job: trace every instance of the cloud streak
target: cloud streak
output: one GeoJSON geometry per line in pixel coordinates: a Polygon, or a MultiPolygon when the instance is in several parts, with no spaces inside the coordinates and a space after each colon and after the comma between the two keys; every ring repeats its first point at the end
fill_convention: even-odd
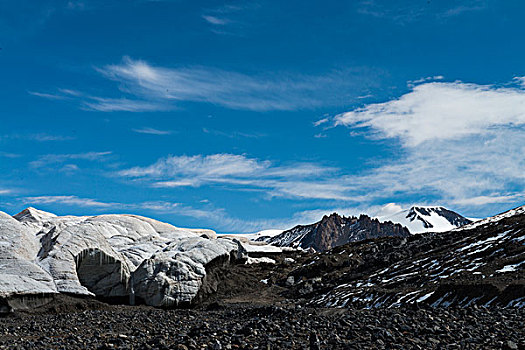
{"type": "Polygon", "coordinates": [[[366,128],[379,138],[398,138],[408,147],[415,147],[426,141],[453,140],[471,136],[495,133],[498,128],[521,126],[525,124],[525,90],[518,88],[500,88],[489,85],[481,85],[458,82],[448,83],[433,82],[415,86],[413,90],[397,99],[382,103],[373,104],[336,116],[336,125],[344,125],[354,128],[366,128]]]}
{"type": "Polygon", "coordinates": [[[463,207],[482,206],[495,203],[511,203],[523,198],[518,194],[524,192],[525,173],[525,90],[521,87],[502,87],[490,85],[455,82],[427,82],[413,87],[411,91],[396,99],[381,103],[369,104],[334,117],[335,125],[342,125],[359,130],[372,139],[388,139],[397,141],[401,148],[400,158],[361,174],[346,177],[345,181],[355,185],[368,193],[371,198],[390,198],[402,195],[417,195],[433,198],[437,201],[459,205],[463,207]]]}
{"type": "Polygon", "coordinates": [[[289,165],[274,165],[270,161],[250,158],[243,155],[225,154],[214,154],[212,155],[180,156],[171,156],[160,159],[148,167],[135,167],[123,170],[117,173],[121,177],[141,180],[153,187],[162,188],[215,186],[227,185],[237,190],[256,189],[263,191],[270,197],[305,198],[351,200],[346,194],[348,187],[338,181],[324,179],[339,171],[338,169],[310,163],[296,163],[289,165]]]}
{"type": "Polygon", "coordinates": [[[375,84],[372,71],[364,68],[329,72],[323,75],[313,76],[293,74],[273,73],[251,75],[238,72],[200,66],[166,67],[155,66],[145,61],[124,57],[121,63],[103,66],[96,69],[104,78],[118,83],[119,97],[95,96],[68,89],[58,89],[59,93],[51,94],[40,92],[31,94],[44,98],[53,100],[66,99],[74,100],[80,103],[83,109],[104,112],[137,112],[168,111],[181,108],[184,103],[206,103],[218,105],[229,109],[259,111],[310,109],[330,105],[342,103],[341,96],[345,96],[347,102],[349,92],[356,92],[356,97],[362,86],[375,84]],[[333,93],[334,89],[342,93],[338,96],[333,93]]]}
{"type": "Polygon", "coordinates": [[[441,4],[438,2],[432,3],[429,1],[424,1],[406,4],[393,3],[389,1],[379,0],[362,0],[356,3],[356,10],[359,14],[376,18],[387,19],[397,24],[404,25],[412,22],[431,19],[444,20],[462,15],[471,12],[476,12],[484,10],[488,8],[488,0],[463,0],[460,5],[451,7],[446,4],[441,4]]]}
{"type": "Polygon", "coordinates": [[[40,156],[38,159],[29,163],[32,167],[36,168],[40,168],[50,164],[62,163],[71,160],[81,160],[94,161],[101,160],[113,153],[109,151],[103,152],[88,152],[84,153],[64,154],[48,154],[40,156]]]}
{"type": "MultiPolygon", "coordinates": [[[[315,96],[322,86],[326,86],[335,82],[336,76],[280,78],[270,76],[264,77],[256,77],[235,72],[203,67],[191,67],[173,68],[157,67],[140,60],[135,60],[125,57],[122,63],[117,65],[109,65],[99,69],[99,72],[109,79],[119,82],[125,89],[133,94],[165,108],[179,101],[204,102],[221,105],[229,108],[261,111],[274,110],[290,110],[298,108],[309,108],[321,105],[322,101],[315,96]]],[[[89,103],[92,108],[100,110],[96,103],[89,103]]]]}
{"type": "Polygon", "coordinates": [[[18,134],[8,134],[0,136],[0,140],[24,140],[41,142],[56,141],[67,141],[74,140],[76,137],[58,135],[54,135],[45,133],[25,134],[18,134]]]}
{"type": "Polygon", "coordinates": [[[47,196],[25,197],[23,200],[25,203],[38,205],[39,204],[60,204],[72,206],[83,207],[91,207],[108,208],[116,205],[113,203],[108,203],[102,202],[87,198],[82,198],[75,196],[67,195],[69,196],[47,196]]]}
{"type": "Polygon", "coordinates": [[[172,131],[168,130],[162,130],[149,127],[143,127],[145,128],[135,129],[131,130],[137,133],[153,135],[169,135],[173,133],[172,131]]]}
{"type": "Polygon", "coordinates": [[[229,23],[230,21],[224,18],[220,18],[216,16],[207,15],[203,15],[202,18],[207,22],[214,25],[225,25],[229,23]]]}
{"type": "Polygon", "coordinates": [[[56,196],[44,196],[24,197],[19,200],[26,205],[56,205],[80,208],[90,208],[99,212],[105,212],[111,209],[111,212],[122,211],[141,211],[151,212],[157,215],[164,215],[168,214],[202,220],[212,224],[215,229],[224,232],[254,232],[266,228],[289,228],[303,221],[304,217],[302,213],[299,213],[292,218],[280,219],[262,219],[258,218],[246,219],[237,218],[230,215],[222,208],[217,208],[210,204],[205,203],[205,207],[197,208],[181,203],[162,201],[150,201],[135,203],[128,203],[106,202],[90,198],[84,198],[72,195],[58,195],[56,196]]]}

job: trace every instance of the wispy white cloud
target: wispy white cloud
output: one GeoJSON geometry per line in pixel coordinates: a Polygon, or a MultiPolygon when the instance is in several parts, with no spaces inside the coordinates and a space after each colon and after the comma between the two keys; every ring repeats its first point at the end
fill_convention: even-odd
{"type": "Polygon", "coordinates": [[[255,23],[262,21],[258,11],[261,7],[258,2],[246,2],[243,4],[227,4],[205,10],[201,17],[210,25],[210,29],[213,33],[221,35],[231,35],[242,36],[244,31],[255,23]]]}
{"type": "Polygon", "coordinates": [[[13,193],[13,191],[9,189],[6,189],[0,188],[0,195],[8,195],[13,193]]]}
{"type": "Polygon", "coordinates": [[[68,98],[69,97],[62,95],[64,94],[57,94],[47,93],[32,91],[28,91],[29,94],[35,96],[48,99],[55,100],[63,100],[68,98]]]}
{"type": "Polygon", "coordinates": [[[66,164],[60,168],[59,171],[68,175],[71,175],[79,171],[79,167],[75,164],[66,164]]]}
{"type": "Polygon", "coordinates": [[[230,23],[230,20],[229,20],[225,18],[221,18],[216,16],[206,15],[202,15],[202,18],[209,23],[215,25],[224,25],[230,23]]]}
{"type": "Polygon", "coordinates": [[[179,108],[183,102],[197,102],[214,104],[233,109],[260,111],[305,109],[342,103],[342,96],[348,102],[348,96],[361,90],[363,85],[376,85],[375,73],[366,68],[359,68],[328,72],[326,74],[314,76],[282,73],[250,74],[199,66],[173,67],[161,67],[152,65],[144,61],[125,57],[121,63],[97,68],[98,72],[108,79],[118,83],[119,97],[95,96],[74,90],[58,89],[58,93],[50,94],[39,92],[34,95],[50,99],[69,99],[81,104],[83,109],[105,112],[136,112],[167,111],[179,108]],[[334,90],[340,91],[341,95],[333,94],[334,90]]]}
{"type": "Polygon", "coordinates": [[[484,10],[488,8],[488,4],[487,0],[471,0],[469,1],[465,1],[465,3],[461,5],[447,9],[442,13],[438,16],[445,17],[453,17],[461,15],[467,13],[472,12],[476,12],[484,10]]]}
{"type": "Polygon", "coordinates": [[[79,97],[85,95],[77,90],[58,88],[55,93],[44,92],[32,91],[28,91],[28,94],[42,98],[48,99],[51,100],[70,100],[76,97],[79,97]]]}
{"type": "Polygon", "coordinates": [[[141,112],[162,111],[166,111],[175,109],[174,104],[157,101],[151,101],[137,100],[125,98],[111,98],[89,97],[83,102],[84,109],[89,110],[93,110],[103,112],[141,112]]]}
{"type": "Polygon", "coordinates": [[[345,193],[350,189],[337,179],[325,179],[331,174],[336,173],[339,169],[310,163],[296,163],[289,165],[274,165],[269,161],[250,158],[243,155],[223,154],[212,154],[214,155],[178,156],[172,156],[160,159],[155,163],[146,167],[136,167],[120,171],[118,174],[123,177],[140,179],[154,187],[162,187],[166,188],[196,186],[227,185],[238,190],[251,189],[258,189],[264,192],[267,196],[272,197],[314,198],[323,199],[350,199],[345,193]]]}
{"type": "Polygon", "coordinates": [[[426,141],[460,139],[469,136],[491,134],[495,133],[497,128],[525,125],[525,90],[516,88],[506,88],[457,82],[448,83],[433,82],[415,86],[410,92],[397,99],[382,103],[371,104],[336,116],[336,124],[349,126],[355,128],[367,128],[378,138],[398,138],[405,146],[414,147],[426,141]]]}
{"type": "Polygon", "coordinates": [[[138,129],[133,129],[134,132],[138,133],[154,135],[169,135],[173,133],[172,131],[168,130],[162,130],[149,127],[146,127],[138,129]]]}
{"type": "Polygon", "coordinates": [[[326,117],[316,121],[316,122],[313,123],[314,127],[315,125],[316,127],[326,123],[330,121],[330,118],[326,117]]]}
{"type": "Polygon", "coordinates": [[[14,133],[12,134],[7,134],[0,136],[0,140],[8,140],[13,139],[24,140],[41,142],[54,141],[68,141],[73,140],[76,138],[71,136],[56,135],[45,133],[32,133],[24,134],[14,133]]]}
{"type": "Polygon", "coordinates": [[[17,153],[6,152],[0,151],[0,157],[11,158],[17,158],[22,157],[22,155],[17,153]]]}
{"type": "Polygon", "coordinates": [[[40,156],[37,160],[30,162],[30,166],[37,168],[45,166],[51,164],[61,163],[65,162],[69,160],[83,160],[94,161],[103,159],[113,153],[109,151],[105,152],[88,152],[84,153],[64,154],[48,154],[40,156]]]}
{"type": "Polygon", "coordinates": [[[407,82],[407,86],[412,87],[419,84],[432,81],[439,81],[444,79],[444,76],[440,75],[434,75],[436,76],[432,76],[420,78],[415,80],[411,80],[407,82]]]}
{"type": "Polygon", "coordinates": [[[34,134],[30,135],[27,135],[27,139],[43,142],[48,141],[65,141],[74,140],[75,138],[76,137],[68,136],[57,135],[43,134],[34,134]]]}
{"type": "Polygon", "coordinates": [[[360,174],[346,176],[344,181],[369,194],[369,199],[391,198],[410,195],[429,196],[442,203],[456,204],[464,207],[481,206],[493,203],[509,202],[513,199],[519,200],[518,194],[525,190],[525,159],[522,155],[525,151],[525,90],[521,88],[471,84],[458,82],[428,82],[414,86],[412,90],[397,99],[382,103],[370,104],[335,117],[335,124],[360,130],[373,139],[396,139],[400,147],[399,158],[360,174]]]}
{"type": "Polygon", "coordinates": [[[392,2],[386,2],[375,0],[362,0],[357,3],[357,13],[371,17],[388,19],[396,23],[403,24],[416,20],[422,17],[425,12],[426,8],[425,4],[422,2],[415,5],[412,4],[408,5],[402,5],[398,3],[394,6],[392,2]]]}
{"type": "Polygon", "coordinates": [[[58,89],[57,93],[30,92],[34,95],[53,100],[67,99],[79,103],[83,109],[104,112],[137,112],[168,111],[180,108],[184,102],[195,102],[216,104],[231,109],[262,111],[308,109],[349,102],[353,93],[357,96],[364,86],[373,86],[378,84],[375,72],[365,67],[328,72],[321,75],[307,75],[278,73],[248,74],[209,67],[195,66],[173,67],[162,67],[153,65],[145,61],[124,57],[121,63],[103,66],[95,69],[104,77],[118,83],[119,97],[97,96],[68,89],[58,89]],[[333,94],[334,89],[341,94],[333,94]]]}
{"type": "Polygon", "coordinates": [[[381,207],[373,213],[369,214],[372,215],[376,217],[388,217],[394,214],[401,212],[404,208],[400,205],[395,203],[387,203],[387,204],[381,207]]]}
{"type": "Polygon", "coordinates": [[[325,210],[310,210],[297,212],[289,217],[268,219],[255,217],[249,218],[239,218],[232,216],[223,208],[216,208],[211,205],[207,205],[202,208],[197,208],[179,203],[175,203],[160,201],[154,202],[146,202],[138,204],[139,208],[151,211],[157,215],[162,214],[171,214],[201,219],[210,224],[216,230],[220,232],[236,232],[251,233],[267,229],[288,229],[300,224],[309,224],[320,220],[325,215],[335,212],[341,213],[345,215],[358,215],[360,209],[352,208],[333,208],[325,210]]]}
{"type": "Polygon", "coordinates": [[[217,154],[205,156],[173,156],[161,159],[152,165],[147,167],[137,167],[121,171],[119,175],[131,177],[141,177],[146,176],[158,178],[165,177],[188,176],[192,178],[198,176],[202,178],[207,178],[233,176],[252,174],[265,170],[270,166],[268,161],[261,162],[241,155],[223,154],[217,154]]]}
{"type": "Polygon", "coordinates": [[[61,89],[58,89],[59,92],[65,95],[74,96],[76,97],[81,96],[84,94],[79,91],[76,91],[76,90],[60,88],[61,89]]]}
{"type": "Polygon", "coordinates": [[[363,15],[390,20],[395,23],[402,25],[416,21],[426,19],[440,19],[442,20],[462,15],[471,12],[475,12],[488,9],[489,0],[463,0],[460,5],[452,6],[438,2],[422,1],[404,4],[394,3],[390,1],[380,0],[360,0],[356,5],[357,12],[363,15]]]}
{"type": "Polygon", "coordinates": [[[207,134],[213,134],[211,135],[221,136],[229,138],[261,138],[267,136],[266,134],[258,133],[254,132],[254,133],[247,132],[233,131],[224,131],[207,128],[203,128],[202,131],[207,134]]]}
{"type": "Polygon", "coordinates": [[[35,205],[42,204],[60,204],[79,207],[97,207],[106,208],[111,207],[116,205],[113,203],[107,203],[98,201],[88,198],[82,198],[75,196],[67,195],[69,196],[47,196],[27,197],[23,198],[24,203],[29,204],[35,205]]]}
{"type": "MultiPolygon", "coordinates": [[[[58,195],[56,196],[38,196],[21,198],[18,200],[26,205],[36,206],[43,205],[57,205],[78,208],[90,208],[99,212],[110,212],[114,213],[123,212],[135,212],[150,213],[156,216],[169,214],[177,216],[187,217],[201,221],[200,227],[210,225],[213,229],[224,232],[253,232],[269,228],[289,228],[299,223],[303,218],[302,213],[292,218],[278,219],[271,219],[255,218],[243,219],[234,217],[227,213],[225,209],[215,207],[206,201],[201,203],[201,207],[197,208],[190,205],[175,202],[159,201],[151,201],[132,203],[106,202],[90,198],[84,198],[72,195],[58,195]]],[[[173,222],[176,226],[180,226],[177,222],[173,222]]]]}
{"type": "MultiPolygon", "coordinates": [[[[242,109],[263,111],[268,110],[289,110],[299,108],[310,108],[328,103],[334,99],[325,95],[325,88],[333,84],[350,86],[352,83],[345,83],[337,74],[328,74],[324,76],[298,76],[294,77],[272,76],[251,76],[240,73],[203,67],[165,68],[151,65],[144,61],[136,60],[126,57],[120,65],[109,65],[99,69],[99,72],[109,79],[119,82],[124,90],[142,99],[138,106],[127,109],[147,110],[172,108],[175,102],[180,101],[206,102],[220,105],[234,109],[242,109]]],[[[100,101],[89,102],[88,107],[98,110],[110,111],[112,104],[116,105],[115,109],[121,108],[121,100],[114,101],[105,99],[100,101]]],[[[126,106],[133,101],[127,100],[123,101],[126,106]]]]}
{"type": "Polygon", "coordinates": [[[518,194],[508,195],[480,196],[455,200],[454,203],[459,205],[468,206],[479,206],[488,204],[501,203],[512,203],[521,200],[525,199],[525,193],[516,193],[518,194]]]}
{"type": "Polygon", "coordinates": [[[67,9],[72,10],[81,11],[85,9],[86,7],[86,6],[85,2],[81,1],[68,1],[66,7],[67,9]]]}

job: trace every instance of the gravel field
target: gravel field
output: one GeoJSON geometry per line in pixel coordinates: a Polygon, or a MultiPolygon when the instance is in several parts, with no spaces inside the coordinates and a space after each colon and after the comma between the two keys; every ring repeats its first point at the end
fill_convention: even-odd
{"type": "Polygon", "coordinates": [[[52,307],[35,313],[16,313],[0,319],[0,349],[217,349],[481,349],[525,349],[524,309],[485,309],[481,308],[445,309],[441,308],[431,309],[397,308],[383,309],[308,309],[293,305],[271,306],[261,306],[241,304],[211,304],[205,309],[177,310],[164,310],[147,307],[111,306],[93,301],[74,300],[67,303],[61,302],[59,308],[52,307]]]}

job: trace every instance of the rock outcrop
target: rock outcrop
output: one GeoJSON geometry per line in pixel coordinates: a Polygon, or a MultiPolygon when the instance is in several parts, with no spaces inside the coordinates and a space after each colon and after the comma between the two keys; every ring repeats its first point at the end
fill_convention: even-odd
{"type": "Polygon", "coordinates": [[[394,236],[406,237],[410,235],[409,231],[403,226],[389,222],[382,223],[366,215],[361,215],[359,218],[355,217],[344,217],[335,213],[328,216],[324,216],[321,221],[314,224],[303,226],[297,226],[278,235],[270,238],[266,241],[270,244],[282,247],[290,247],[307,249],[312,248],[318,251],[324,251],[351,242],[367,239],[394,236]]]}
{"type": "Polygon", "coordinates": [[[96,296],[106,298],[137,298],[149,305],[166,307],[190,304],[199,292],[206,274],[206,266],[216,260],[227,262],[238,257],[240,250],[238,243],[230,239],[217,239],[214,231],[184,229],[144,217],[129,215],[104,215],[88,217],[56,216],[33,208],[29,208],[12,217],[0,212],[0,298],[10,298],[35,295],[63,293],[96,296]]]}

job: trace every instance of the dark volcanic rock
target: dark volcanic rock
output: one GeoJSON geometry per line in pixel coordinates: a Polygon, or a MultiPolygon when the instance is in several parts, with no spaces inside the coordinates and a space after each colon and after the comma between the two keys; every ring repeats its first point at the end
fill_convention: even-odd
{"type": "Polygon", "coordinates": [[[328,216],[324,216],[321,221],[314,224],[303,226],[297,226],[278,235],[266,241],[269,243],[278,246],[299,247],[305,249],[312,248],[318,251],[324,251],[350,242],[354,242],[368,239],[394,236],[407,237],[411,234],[406,227],[390,222],[386,222],[382,223],[364,214],[358,217],[344,217],[335,213],[328,216]]]}

